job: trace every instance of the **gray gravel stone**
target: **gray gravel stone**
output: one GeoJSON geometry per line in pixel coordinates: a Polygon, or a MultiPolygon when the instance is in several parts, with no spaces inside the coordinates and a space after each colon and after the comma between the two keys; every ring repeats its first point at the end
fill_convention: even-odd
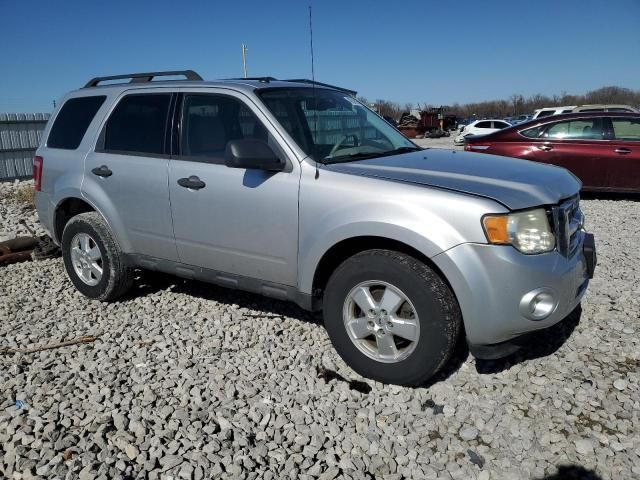
{"type": "Polygon", "coordinates": [[[464,426],[460,429],[459,433],[460,437],[464,440],[471,440],[475,439],[478,435],[478,431],[475,427],[469,426],[464,426]]]}
{"type": "Polygon", "coordinates": [[[582,439],[574,441],[577,453],[578,453],[582,455],[588,455],[593,453],[593,444],[591,440],[589,439],[582,439]]]}
{"type": "MultiPolygon", "coordinates": [[[[0,269],[0,348],[27,348],[85,335],[99,336],[95,343],[33,353],[0,355],[0,478],[227,478],[389,478],[467,479],[542,478],[554,475],[562,464],[577,464],[607,480],[639,477],[640,453],[640,348],[636,333],[640,328],[640,202],[628,200],[587,199],[582,202],[588,229],[596,234],[599,264],[583,303],[579,321],[572,317],[523,351],[506,360],[479,362],[461,351],[430,387],[410,389],[384,385],[357,377],[337,356],[317,318],[290,304],[158,274],[142,273],[130,295],[110,305],[89,301],[74,290],[59,259],[11,265],[0,269]],[[351,389],[347,382],[318,378],[317,368],[332,369],[347,380],[365,381],[372,389],[366,394],[351,389]]],[[[22,217],[41,234],[34,211],[7,200],[7,193],[26,184],[0,184],[0,232],[27,234],[18,221],[22,217]]]]}
{"type": "Polygon", "coordinates": [[[623,379],[619,379],[615,381],[614,382],[613,384],[616,389],[622,391],[626,389],[627,385],[627,381],[623,379]]]}

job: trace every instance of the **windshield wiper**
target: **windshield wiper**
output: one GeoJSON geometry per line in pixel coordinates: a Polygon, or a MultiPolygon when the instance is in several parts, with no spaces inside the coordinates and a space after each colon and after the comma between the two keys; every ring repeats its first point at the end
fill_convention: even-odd
{"type": "Polygon", "coordinates": [[[341,163],[358,160],[387,156],[423,150],[421,147],[400,147],[392,150],[380,152],[367,152],[355,153],[333,157],[326,157],[322,162],[326,164],[341,163]]]}
{"type": "Polygon", "coordinates": [[[381,153],[380,155],[383,156],[398,154],[411,152],[424,150],[422,148],[418,147],[401,147],[381,153]]]}
{"type": "Polygon", "coordinates": [[[355,153],[333,157],[326,157],[323,159],[323,163],[328,164],[341,163],[358,160],[373,158],[380,156],[384,154],[384,152],[363,152],[361,153],[355,153]]]}

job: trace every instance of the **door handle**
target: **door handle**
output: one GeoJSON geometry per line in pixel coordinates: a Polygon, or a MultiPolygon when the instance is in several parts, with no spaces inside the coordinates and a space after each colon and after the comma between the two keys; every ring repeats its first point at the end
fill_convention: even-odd
{"type": "Polygon", "coordinates": [[[541,145],[537,146],[538,149],[544,151],[550,151],[554,148],[552,146],[546,145],[541,145]]]}
{"type": "Polygon", "coordinates": [[[113,173],[106,165],[102,165],[102,166],[94,168],[90,171],[94,174],[101,177],[108,177],[112,175],[113,173]]]}
{"type": "Polygon", "coordinates": [[[177,180],[178,185],[185,188],[196,190],[203,189],[207,184],[198,178],[200,177],[193,175],[187,178],[181,178],[177,180]]]}
{"type": "Polygon", "coordinates": [[[631,150],[626,148],[616,148],[614,151],[619,154],[627,154],[631,153],[631,150]]]}

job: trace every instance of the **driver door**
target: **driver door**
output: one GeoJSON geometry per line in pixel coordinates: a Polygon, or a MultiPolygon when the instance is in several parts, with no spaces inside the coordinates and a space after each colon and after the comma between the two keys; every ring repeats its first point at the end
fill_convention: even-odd
{"type": "Polygon", "coordinates": [[[298,238],[298,192],[300,173],[299,162],[288,155],[265,126],[267,122],[261,111],[246,102],[241,94],[229,93],[212,93],[208,91],[184,91],[178,101],[178,112],[177,152],[169,162],[169,187],[175,236],[179,259],[186,264],[231,274],[229,281],[232,287],[237,275],[290,286],[296,286],[298,238]],[[276,154],[287,160],[287,168],[280,173],[227,167],[224,163],[224,152],[228,141],[252,137],[268,142],[276,154]],[[200,188],[187,188],[183,179],[197,177],[204,185],[200,188]]]}

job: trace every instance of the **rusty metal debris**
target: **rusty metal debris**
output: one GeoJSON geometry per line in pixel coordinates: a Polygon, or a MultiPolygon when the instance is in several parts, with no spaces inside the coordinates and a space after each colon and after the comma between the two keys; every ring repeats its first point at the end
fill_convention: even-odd
{"type": "Polygon", "coordinates": [[[38,242],[32,253],[32,258],[35,260],[41,260],[49,258],[53,258],[61,256],[61,249],[53,241],[49,236],[44,235],[37,238],[38,242]]]}
{"type": "Polygon", "coordinates": [[[31,236],[22,236],[1,242],[0,243],[0,266],[4,266],[10,264],[30,260],[31,258],[31,253],[38,243],[36,238],[31,236]]]}
{"type": "Polygon", "coordinates": [[[4,266],[15,263],[31,260],[31,259],[38,260],[60,256],[61,253],[59,247],[55,244],[51,238],[46,235],[38,236],[35,233],[23,219],[18,222],[23,225],[31,235],[29,236],[21,236],[0,242],[0,266],[4,266]]]}
{"type": "Polygon", "coordinates": [[[455,115],[445,115],[446,107],[439,107],[437,108],[430,108],[426,110],[414,110],[410,112],[404,112],[401,117],[397,127],[407,138],[439,138],[443,136],[449,136],[449,130],[455,129],[455,115]]]}

